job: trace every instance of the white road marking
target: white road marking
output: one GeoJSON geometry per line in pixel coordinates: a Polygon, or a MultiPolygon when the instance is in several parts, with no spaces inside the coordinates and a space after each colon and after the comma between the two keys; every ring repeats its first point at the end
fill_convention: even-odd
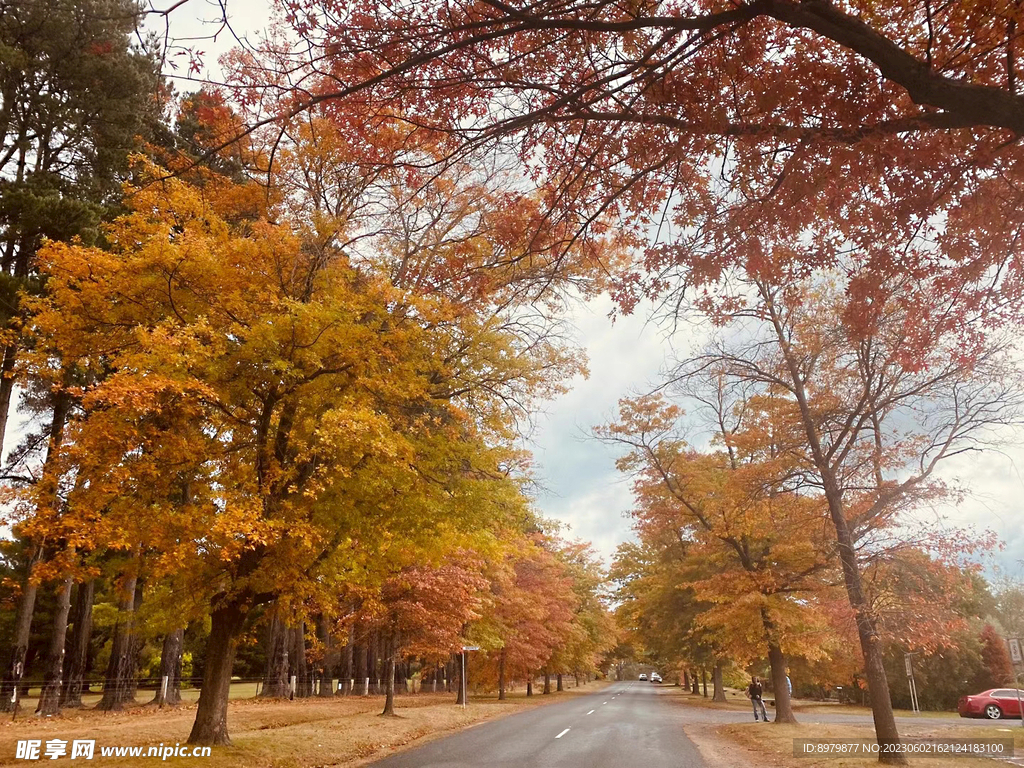
{"type": "Polygon", "coordinates": [[[609,701],[604,701],[603,704],[607,704],[608,702],[609,701]]]}
{"type": "Polygon", "coordinates": [[[563,736],[568,732],[569,732],[570,728],[566,728],[554,738],[559,739],[563,736]]]}
{"type": "Polygon", "coordinates": [[[585,714],[587,715],[593,714],[593,713],[597,710],[590,710],[590,711],[585,714]]]}

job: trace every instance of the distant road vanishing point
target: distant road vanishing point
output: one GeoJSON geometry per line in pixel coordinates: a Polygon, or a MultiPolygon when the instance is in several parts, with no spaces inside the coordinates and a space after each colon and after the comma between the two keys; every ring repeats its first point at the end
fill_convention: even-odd
{"type": "Polygon", "coordinates": [[[680,708],[657,694],[657,687],[647,683],[621,682],[592,693],[549,704],[473,727],[453,735],[374,763],[371,768],[571,768],[706,768],[698,750],[683,732],[680,708]]]}

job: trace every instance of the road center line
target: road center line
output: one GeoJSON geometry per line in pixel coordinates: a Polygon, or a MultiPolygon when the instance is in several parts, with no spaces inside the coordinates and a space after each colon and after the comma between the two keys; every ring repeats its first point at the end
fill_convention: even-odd
{"type": "Polygon", "coordinates": [[[568,731],[569,733],[570,728],[565,729],[554,738],[559,739],[563,737],[568,731]]]}
{"type": "Polygon", "coordinates": [[[608,701],[605,701],[604,700],[603,705],[608,703],[608,701]]]}
{"type": "Polygon", "coordinates": [[[590,710],[590,711],[585,714],[587,715],[593,714],[593,713],[597,710],[590,710]]]}

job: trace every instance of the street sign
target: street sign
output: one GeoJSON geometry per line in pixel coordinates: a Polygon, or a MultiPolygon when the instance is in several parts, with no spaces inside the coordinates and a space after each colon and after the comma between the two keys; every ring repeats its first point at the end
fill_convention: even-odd
{"type": "Polygon", "coordinates": [[[1019,638],[1010,638],[1008,641],[1010,656],[1013,663],[1019,664],[1023,661],[1019,638]]]}
{"type": "Polygon", "coordinates": [[[908,678],[913,676],[912,663],[912,658],[911,654],[905,654],[905,664],[906,674],[908,678]]]}
{"type": "Polygon", "coordinates": [[[480,646],[463,646],[462,649],[464,651],[478,651],[480,650],[480,646]]]}

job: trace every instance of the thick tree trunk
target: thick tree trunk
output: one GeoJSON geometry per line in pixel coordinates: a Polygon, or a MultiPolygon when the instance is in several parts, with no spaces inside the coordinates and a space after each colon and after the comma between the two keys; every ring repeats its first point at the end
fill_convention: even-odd
{"type": "Polygon", "coordinates": [[[85,675],[88,668],[90,643],[92,630],[92,615],[95,583],[91,580],[78,585],[72,615],[72,632],[69,647],[69,656],[66,661],[68,670],[64,689],[62,707],[67,708],[79,708],[83,706],[82,695],[85,688],[85,675]]]}
{"type": "Polygon", "coordinates": [[[556,690],[559,692],[563,691],[563,675],[560,673],[558,673],[556,679],[556,690]]]}
{"type": "Polygon", "coordinates": [[[355,645],[353,649],[354,669],[353,676],[355,681],[352,693],[362,692],[362,688],[365,684],[368,677],[365,667],[366,654],[362,645],[355,645]]]}
{"type": "Polygon", "coordinates": [[[0,366],[0,447],[2,447],[6,434],[6,428],[8,423],[13,391],[15,385],[14,370],[19,349],[17,340],[5,345],[2,362],[0,366]]]}
{"type": "MultiPolygon", "coordinates": [[[[19,604],[15,627],[14,642],[10,652],[8,670],[0,689],[0,711],[13,711],[16,707],[18,688],[23,674],[38,586],[33,582],[32,575],[35,566],[42,556],[42,548],[30,544],[31,552],[19,604]]],[[[46,493],[51,503],[56,500],[57,480],[56,466],[67,417],[71,404],[71,396],[60,390],[54,397],[52,414],[50,422],[46,457],[44,461],[40,483],[48,484],[46,493]]],[[[0,414],[5,429],[10,403],[10,396],[15,381],[7,374],[8,354],[11,354],[11,367],[17,352],[16,342],[6,348],[0,379],[0,414]]],[[[0,431],[0,449],[4,432],[0,431]]]]}
{"type": "Polygon", "coordinates": [[[52,628],[44,675],[44,682],[37,708],[40,715],[48,716],[60,713],[68,619],[71,606],[71,597],[73,582],[72,577],[67,577],[62,584],[58,593],[57,604],[54,612],[52,628]]]}
{"type": "Polygon", "coordinates": [[[0,690],[0,711],[9,712],[14,710],[17,702],[18,691],[24,671],[25,659],[27,652],[38,587],[32,578],[32,572],[41,558],[41,549],[33,546],[26,575],[23,582],[15,624],[14,641],[11,648],[7,671],[0,690]]]}
{"type": "Polygon", "coordinates": [[[350,626],[347,643],[344,650],[341,686],[338,688],[341,695],[351,694],[353,691],[349,689],[352,686],[355,675],[354,663],[355,659],[354,652],[354,629],[350,626]]]}
{"type": "Polygon", "coordinates": [[[18,341],[13,341],[4,347],[3,359],[0,365],[0,448],[2,448],[6,433],[6,428],[8,423],[13,391],[15,385],[14,370],[19,350],[18,341]]]}
{"type": "Polygon", "coordinates": [[[708,695],[707,680],[706,669],[702,667],[701,670],[702,694],[705,699],[708,695]]]}
{"type": "Polygon", "coordinates": [[[781,648],[776,644],[769,644],[769,660],[772,678],[773,692],[775,699],[776,716],[774,723],[796,723],[797,719],[793,713],[788,689],[785,658],[781,648]]]}
{"type": "Polygon", "coordinates": [[[415,692],[410,689],[410,663],[407,661],[398,662],[396,659],[394,673],[394,686],[396,693],[407,694],[415,692]]]}
{"type": "Polygon", "coordinates": [[[395,692],[395,651],[393,642],[389,642],[386,664],[385,677],[385,704],[384,709],[381,715],[393,717],[396,716],[394,708],[395,692]]]}
{"type": "Polygon", "coordinates": [[[332,686],[334,669],[336,658],[332,640],[325,617],[321,614],[316,617],[316,633],[322,649],[322,658],[320,662],[318,671],[319,681],[318,695],[323,698],[332,697],[334,693],[332,686]]]}
{"type": "Polygon", "coordinates": [[[837,536],[837,541],[848,599],[855,613],[859,639],[863,656],[876,737],[881,749],[879,762],[906,766],[907,761],[898,750],[900,739],[894,716],[876,623],[863,587],[852,534],[844,512],[840,491],[831,473],[823,472],[826,497],[829,502],[830,513],[837,536]]]}
{"type": "Polygon", "coordinates": [[[286,698],[289,693],[289,682],[288,678],[289,664],[288,631],[281,620],[275,614],[270,621],[267,632],[267,665],[261,697],[276,698],[286,698]]]}
{"type": "Polygon", "coordinates": [[[290,629],[292,656],[292,662],[291,674],[295,679],[295,689],[294,694],[296,698],[305,698],[310,696],[311,692],[309,669],[306,657],[305,628],[304,622],[300,622],[297,627],[290,629]]]}
{"type": "Polygon", "coordinates": [[[120,711],[129,703],[134,703],[135,690],[137,682],[135,678],[139,646],[134,629],[137,577],[133,575],[126,584],[126,596],[120,607],[120,615],[115,626],[110,659],[105,677],[103,697],[96,707],[102,711],[120,711]]]}
{"type": "Polygon", "coordinates": [[[455,655],[454,664],[455,671],[454,675],[455,679],[457,696],[455,704],[460,705],[464,703],[465,687],[463,683],[463,660],[462,656],[465,652],[455,655]]]}
{"type": "Polygon", "coordinates": [[[526,696],[529,697],[533,695],[533,674],[534,673],[530,672],[527,680],[526,689],[526,696]]]}
{"type": "Polygon", "coordinates": [[[505,700],[506,696],[506,684],[505,677],[507,652],[505,648],[503,648],[499,657],[498,672],[498,685],[499,691],[498,700],[505,700]]]}
{"type": "Polygon", "coordinates": [[[229,603],[214,610],[211,615],[211,629],[206,648],[204,676],[194,724],[188,739],[188,744],[210,746],[226,746],[231,744],[227,729],[227,710],[233,666],[238,638],[244,622],[244,612],[239,604],[229,603]]]}
{"type": "Polygon", "coordinates": [[[153,702],[160,706],[178,706],[181,702],[180,688],[181,683],[182,654],[184,634],[184,628],[179,628],[165,635],[162,646],[160,672],[160,679],[153,702]],[[167,687],[165,692],[163,686],[163,678],[167,678],[167,687]]]}
{"type": "Polygon", "coordinates": [[[684,669],[683,676],[683,687],[689,690],[690,688],[689,676],[688,672],[684,669]]]}
{"type": "Polygon", "coordinates": [[[367,686],[367,693],[371,692],[376,693],[378,689],[377,684],[378,669],[377,658],[377,638],[376,633],[371,633],[366,650],[366,673],[367,677],[370,681],[367,686]]]}
{"type": "Polygon", "coordinates": [[[544,672],[544,679],[543,694],[551,694],[551,676],[549,671],[545,669],[544,672]]]}
{"type": "Polygon", "coordinates": [[[690,675],[691,685],[691,691],[695,696],[700,694],[699,684],[699,680],[697,676],[695,671],[692,671],[690,675]]]}
{"type": "Polygon", "coordinates": [[[726,702],[723,679],[723,665],[721,661],[717,661],[713,671],[713,686],[714,688],[713,701],[718,702],[726,702]]]}

